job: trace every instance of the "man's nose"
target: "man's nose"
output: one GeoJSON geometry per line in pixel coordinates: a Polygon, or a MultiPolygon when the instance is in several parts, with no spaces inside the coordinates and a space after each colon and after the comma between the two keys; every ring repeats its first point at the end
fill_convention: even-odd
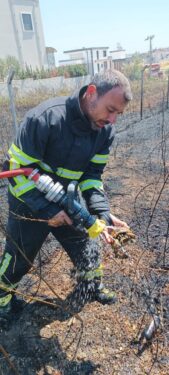
{"type": "Polygon", "coordinates": [[[111,113],[113,114],[109,114],[108,119],[106,119],[110,122],[108,123],[112,123],[112,124],[116,122],[117,114],[115,113],[111,113]]]}

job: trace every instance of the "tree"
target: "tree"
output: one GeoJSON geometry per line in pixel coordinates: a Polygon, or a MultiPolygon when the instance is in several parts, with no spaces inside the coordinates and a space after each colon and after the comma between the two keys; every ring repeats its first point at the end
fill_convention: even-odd
{"type": "Polygon", "coordinates": [[[0,59],[0,79],[3,80],[7,76],[9,71],[11,67],[15,69],[16,75],[19,74],[21,67],[20,69],[20,65],[17,59],[13,56],[8,56],[4,59],[0,59]]]}
{"type": "Polygon", "coordinates": [[[62,75],[66,77],[75,77],[87,75],[87,70],[85,65],[83,64],[74,64],[76,65],[71,65],[63,66],[58,68],[58,75],[62,75]]]}

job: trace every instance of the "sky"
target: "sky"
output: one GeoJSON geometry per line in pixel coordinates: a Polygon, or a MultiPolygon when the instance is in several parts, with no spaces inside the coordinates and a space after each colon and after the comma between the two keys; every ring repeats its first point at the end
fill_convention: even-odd
{"type": "Polygon", "coordinates": [[[83,0],[39,0],[46,46],[54,47],[57,51],[56,56],[56,60],[63,59],[67,59],[68,55],[62,53],[66,50],[93,47],[109,47],[109,51],[116,50],[118,42],[125,49],[127,54],[138,52],[145,52],[149,50],[149,41],[145,41],[146,37],[153,35],[152,44],[152,48],[169,47],[169,0],[83,0]]]}

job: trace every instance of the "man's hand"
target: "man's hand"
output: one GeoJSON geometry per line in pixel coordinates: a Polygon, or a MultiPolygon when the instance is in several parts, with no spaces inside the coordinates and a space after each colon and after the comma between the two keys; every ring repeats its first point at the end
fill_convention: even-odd
{"type": "Polygon", "coordinates": [[[102,233],[101,232],[101,237],[103,240],[105,242],[109,244],[110,244],[114,242],[114,240],[111,234],[112,230],[113,230],[113,226],[106,226],[102,233]]]}
{"type": "Polygon", "coordinates": [[[110,213],[110,217],[112,221],[112,225],[116,227],[117,227],[126,228],[124,229],[128,228],[129,228],[129,227],[126,222],[122,221],[115,216],[111,214],[110,213]]]}
{"type": "Polygon", "coordinates": [[[111,214],[110,215],[112,222],[112,226],[106,226],[101,236],[104,241],[109,244],[113,244],[114,243],[114,239],[111,234],[113,230],[114,227],[118,227],[122,228],[129,229],[129,227],[126,222],[122,221],[115,216],[111,214]]]}
{"type": "Polygon", "coordinates": [[[53,217],[52,218],[48,220],[48,225],[55,227],[58,227],[64,225],[72,225],[72,221],[69,217],[64,211],[63,209],[62,211],[61,211],[53,217]]]}

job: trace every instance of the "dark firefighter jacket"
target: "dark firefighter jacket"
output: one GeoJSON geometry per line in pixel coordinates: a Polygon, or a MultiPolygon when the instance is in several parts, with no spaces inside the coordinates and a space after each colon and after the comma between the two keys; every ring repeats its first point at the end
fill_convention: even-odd
{"type": "MultiPolygon", "coordinates": [[[[50,175],[55,181],[59,181],[66,188],[71,180],[77,180],[81,191],[90,213],[96,215],[100,218],[105,219],[107,223],[111,223],[109,216],[109,206],[105,195],[103,189],[101,178],[102,173],[107,161],[114,134],[111,124],[97,131],[92,130],[90,123],[81,111],[79,103],[79,96],[85,91],[85,87],[75,95],[68,98],[62,97],[49,100],[42,103],[28,112],[20,126],[15,140],[8,152],[8,159],[4,164],[4,170],[19,168],[23,166],[34,167],[38,168],[40,172],[50,175]]],[[[11,194],[29,206],[33,212],[42,218],[47,219],[52,217],[61,210],[56,203],[49,202],[42,193],[37,190],[34,183],[24,176],[18,176],[10,180],[9,189],[11,194]]]]}

